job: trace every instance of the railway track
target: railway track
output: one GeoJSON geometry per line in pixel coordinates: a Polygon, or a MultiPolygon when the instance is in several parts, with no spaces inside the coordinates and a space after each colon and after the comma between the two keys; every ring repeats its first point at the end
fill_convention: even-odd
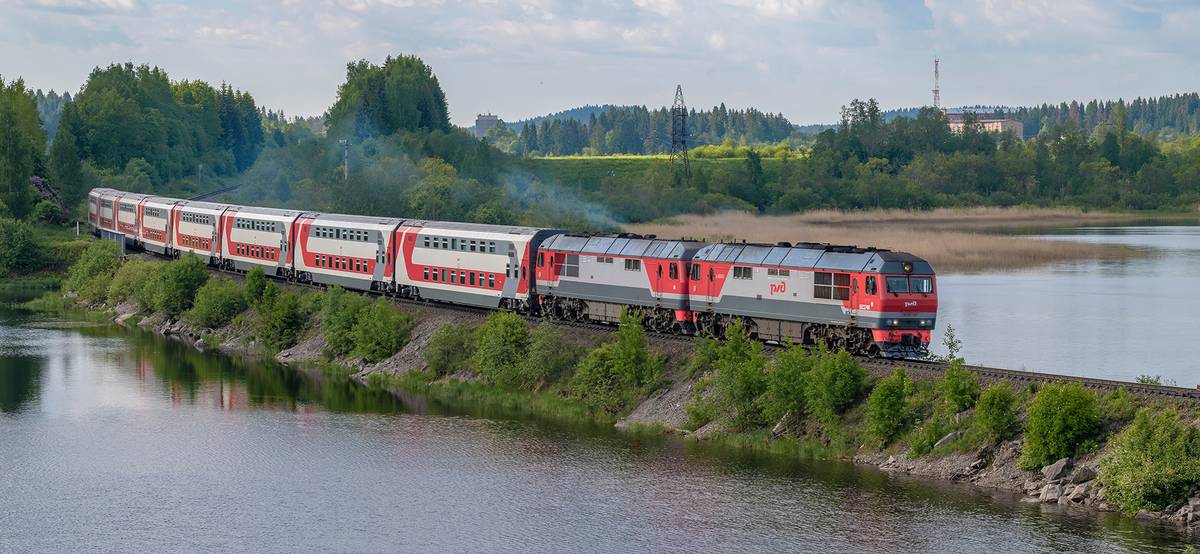
{"type": "MultiPolygon", "coordinates": [[[[1036,383],[1078,383],[1086,388],[1098,391],[1113,391],[1123,388],[1129,393],[1146,398],[1179,401],[1200,401],[1200,388],[1190,388],[1167,385],[1147,384],[1106,379],[1045,373],[970,365],[964,365],[966,369],[973,372],[985,382],[1006,381],[1019,384],[1036,383]]],[[[874,375],[885,376],[901,366],[911,377],[938,378],[950,364],[941,361],[873,358],[856,356],[863,368],[874,375]]],[[[494,311],[486,308],[402,298],[389,297],[392,301],[402,305],[417,306],[482,315],[494,311]]],[[[536,323],[545,321],[561,327],[597,330],[612,332],[616,327],[609,324],[590,322],[570,322],[535,316],[525,316],[528,321],[536,323]]],[[[670,334],[647,330],[646,336],[656,341],[692,342],[695,337],[670,334]]],[[[785,346],[764,342],[764,352],[780,351],[785,346]]],[[[325,287],[309,283],[291,283],[289,285],[321,290],[325,287]]],[[[210,267],[211,272],[228,275],[231,273],[210,267]]],[[[366,291],[371,296],[383,296],[379,291],[366,291]]]]}

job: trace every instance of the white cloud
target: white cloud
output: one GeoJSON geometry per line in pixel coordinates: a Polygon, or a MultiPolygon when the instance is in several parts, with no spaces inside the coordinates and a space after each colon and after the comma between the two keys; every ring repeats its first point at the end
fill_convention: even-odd
{"type": "Polygon", "coordinates": [[[82,13],[125,12],[133,12],[140,8],[139,0],[30,0],[24,3],[30,7],[47,10],[82,13]]]}
{"type": "Polygon", "coordinates": [[[664,16],[669,16],[674,15],[680,12],[680,6],[678,0],[633,0],[634,4],[639,8],[664,16]]]}
{"type": "Polygon", "coordinates": [[[722,50],[726,46],[727,40],[724,35],[718,32],[713,32],[708,36],[707,41],[708,45],[715,50],[722,50]]]}
{"type": "Polygon", "coordinates": [[[753,9],[758,14],[765,17],[771,17],[808,18],[817,15],[825,6],[825,0],[723,0],[728,4],[736,7],[753,9]]]}

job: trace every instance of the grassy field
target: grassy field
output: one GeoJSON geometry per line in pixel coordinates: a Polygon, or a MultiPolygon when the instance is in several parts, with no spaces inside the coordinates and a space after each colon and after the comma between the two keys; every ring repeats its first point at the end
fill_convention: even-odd
{"type": "MultiPolygon", "coordinates": [[[[641,175],[657,165],[669,166],[670,161],[667,155],[645,156],[626,156],[614,155],[588,157],[580,156],[525,158],[518,162],[522,168],[549,182],[555,182],[566,186],[594,189],[605,178],[641,175]]],[[[746,162],[745,158],[696,158],[689,160],[692,171],[731,172],[739,170],[745,166],[746,162]]],[[[762,158],[763,172],[768,181],[775,179],[783,162],[782,158],[762,158]]]]}
{"type": "Polygon", "coordinates": [[[1134,221],[1145,217],[1134,214],[1084,212],[1069,209],[973,208],[969,209],[942,209],[925,212],[887,211],[854,212],[820,211],[784,216],[758,216],[742,212],[680,216],[664,222],[626,226],[627,231],[664,237],[690,237],[713,241],[787,242],[821,242],[877,247],[910,252],[930,261],[939,272],[974,272],[1021,269],[1062,262],[1104,259],[1121,259],[1145,255],[1144,250],[1118,245],[1097,245],[1000,234],[1004,229],[1107,224],[1134,221]]]}

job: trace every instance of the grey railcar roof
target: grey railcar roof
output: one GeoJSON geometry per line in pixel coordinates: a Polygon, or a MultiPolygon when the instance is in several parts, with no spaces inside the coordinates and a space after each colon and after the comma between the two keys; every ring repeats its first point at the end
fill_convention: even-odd
{"type": "Polygon", "coordinates": [[[542,231],[554,231],[551,229],[546,229],[529,227],[473,223],[453,222],[429,220],[410,220],[405,221],[406,225],[420,226],[425,228],[505,234],[532,235],[542,231]]]}
{"type": "Polygon", "coordinates": [[[373,216],[351,215],[346,214],[326,213],[312,213],[311,215],[316,219],[324,221],[373,225],[383,225],[392,226],[400,224],[405,221],[400,218],[373,216]]]}
{"type": "Polygon", "coordinates": [[[274,216],[295,217],[303,214],[306,212],[296,210],[262,207],[243,206],[239,205],[234,205],[230,207],[237,209],[237,214],[246,214],[251,216],[257,214],[274,216]]]}
{"type": "Polygon", "coordinates": [[[548,249],[586,254],[605,255],[628,257],[644,257],[666,259],[683,259],[704,246],[703,243],[679,240],[662,240],[616,235],[578,235],[560,234],[549,239],[542,247],[548,249]]]}
{"type": "Polygon", "coordinates": [[[839,246],[810,244],[793,246],[775,246],[751,244],[710,244],[699,250],[693,259],[699,261],[731,263],[770,267],[801,268],[858,272],[862,271],[897,272],[904,262],[914,263],[913,273],[933,273],[927,262],[909,253],[839,246]]]}

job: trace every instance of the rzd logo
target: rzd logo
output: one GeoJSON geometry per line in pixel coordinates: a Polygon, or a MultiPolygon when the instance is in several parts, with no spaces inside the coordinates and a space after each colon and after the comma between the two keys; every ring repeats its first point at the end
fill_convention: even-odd
{"type": "Polygon", "coordinates": [[[773,283],[769,285],[771,294],[782,294],[786,292],[786,282],[781,282],[777,284],[773,283]]]}

